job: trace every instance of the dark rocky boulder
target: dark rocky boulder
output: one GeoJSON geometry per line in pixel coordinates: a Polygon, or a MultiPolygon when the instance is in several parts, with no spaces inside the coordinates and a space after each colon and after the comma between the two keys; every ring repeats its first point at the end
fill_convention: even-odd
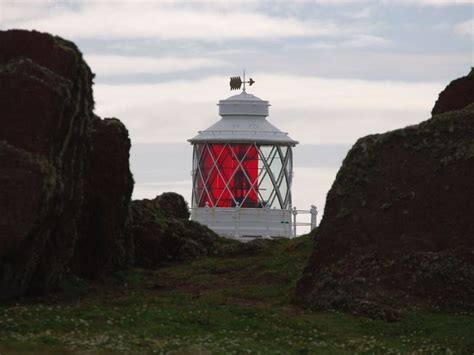
{"type": "Polygon", "coordinates": [[[128,166],[128,151],[130,144],[125,128],[116,122],[101,121],[93,115],[92,79],[93,75],[76,46],[71,42],[44,33],[16,30],[0,32],[0,157],[0,296],[0,300],[27,293],[43,293],[55,288],[62,276],[72,267],[76,273],[96,277],[104,266],[123,267],[126,263],[126,257],[115,257],[119,249],[128,244],[126,231],[130,196],[133,182],[128,166]],[[116,169],[107,172],[104,161],[118,164],[116,169]],[[91,256],[90,251],[102,244],[102,249],[91,256]],[[109,183],[111,184],[105,193],[101,188],[109,183]],[[92,247],[83,247],[88,243],[97,243],[92,247]],[[95,271],[91,271],[90,262],[95,265],[95,271]],[[83,248],[76,248],[79,240],[83,248]],[[97,218],[91,218],[91,213],[95,213],[97,218]]]}
{"type": "Polygon", "coordinates": [[[148,268],[158,267],[168,262],[182,260],[187,258],[199,256],[212,255],[217,252],[217,246],[220,242],[221,238],[208,228],[196,222],[187,220],[189,214],[186,203],[182,196],[174,193],[165,193],[152,200],[147,199],[132,201],[132,231],[135,248],[135,262],[137,266],[148,268]],[[168,210],[163,210],[167,206],[173,206],[168,210]],[[186,207],[186,214],[182,207],[186,207]]]}
{"type": "Polygon", "coordinates": [[[439,97],[434,106],[431,113],[434,115],[455,110],[458,110],[463,108],[474,102],[474,68],[471,68],[470,73],[466,76],[453,80],[439,95],[439,97]]]}
{"type": "MultiPolygon", "coordinates": [[[[295,297],[296,302],[313,308],[342,310],[392,320],[400,317],[400,310],[412,305],[457,307],[474,310],[474,103],[463,109],[439,114],[419,124],[383,134],[372,135],[359,139],[349,152],[328,194],[323,220],[315,233],[314,251],[297,287],[295,297]]],[[[440,96],[439,102],[451,96],[450,90],[459,90],[451,84],[440,96]]]]}
{"type": "Polygon", "coordinates": [[[130,235],[129,223],[130,215],[130,205],[134,182],[129,169],[129,160],[130,142],[127,129],[118,119],[102,119],[94,117],[91,128],[91,152],[84,169],[84,200],[79,227],[80,234],[75,247],[74,255],[70,264],[72,271],[79,276],[89,278],[133,264],[133,240],[130,235]]]}
{"type": "Polygon", "coordinates": [[[189,209],[187,203],[184,198],[180,195],[176,193],[172,192],[165,192],[155,198],[154,202],[157,206],[156,210],[160,213],[162,217],[168,217],[182,219],[188,219],[190,216],[189,209]]]}

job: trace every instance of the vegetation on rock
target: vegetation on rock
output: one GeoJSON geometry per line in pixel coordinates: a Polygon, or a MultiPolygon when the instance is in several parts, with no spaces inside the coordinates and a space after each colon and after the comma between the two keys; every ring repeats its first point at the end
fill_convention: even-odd
{"type": "MultiPolygon", "coordinates": [[[[391,320],[399,319],[404,308],[413,306],[446,307],[469,310],[474,309],[474,206],[474,103],[457,111],[445,112],[417,125],[382,134],[372,135],[359,139],[349,152],[328,195],[323,219],[317,231],[313,233],[316,241],[313,253],[297,289],[295,302],[314,308],[343,310],[391,320]]],[[[463,81],[472,90],[472,78],[468,77],[449,85],[440,96],[438,107],[447,98],[451,97],[450,90],[458,90],[458,84],[463,81]]]]}
{"type": "Polygon", "coordinates": [[[237,242],[225,241],[206,227],[188,220],[189,214],[187,203],[182,196],[171,192],[162,194],[155,199],[131,202],[133,180],[129,167],[129,152],[131,144],[126,127],[117,119],[101,119],[93,114],[92,80],[93,75],[76,46],[71,42],[44,33],[13,30],[0,33],[0,78],[2,82],[0,101],[2,112],[0,119],[0,234],[0,299],[6,299],[25,294],[43,294],[55,289],[65,276],[95,279],[115,270],[130,268],[133,264],[153,268],[174,260],[181,260],[191,257],[216,254],[221,246],[228,246],[230,251],[234,251],[237,242]]]}
{"type": "Polygon", "coordinates": [[[154,201],[157,206],[157,210],[163,218],[164,217],[174,218],[181,219],[189,219],[190,215],[188,205],[184,198],[180,195],[176,193],[172,192],[166,192],[156,197],[154,201]]]}
{"type": "Polygon", "coordinates": [[[33,31],[13,30],[0,32],[0,106],[3,110],[0,119],[0,158],[1,162],[0,177],[0,278],[0,300],[28,293],[42,294],[56,288],[62,277],[70,270],[79,275],[94,278],[106,272],[123,268],[130,264],[133,250],[126,250],[130,244],[130,235],[127,231],[130,200],[133,184],[128,162],[130,142],[126,128],[116,120],[101,120],[93,114],[92,80],[93,75],[75,44],[57,37],[33,31]]]}
{"type": "Polygon", "coordinates": [[[145,268],[155,268],[170,261],[183,260],[190,257],[218,254],[218,247],[222,244],[233,243],[220,237],[208,228],[196,222],[188,220],[189,214],[187,204],[183,197],[175,193],[165,193],[152,200],[145,199],[132,202],[132,231],[135,247],[136,265],[145,268]]]}

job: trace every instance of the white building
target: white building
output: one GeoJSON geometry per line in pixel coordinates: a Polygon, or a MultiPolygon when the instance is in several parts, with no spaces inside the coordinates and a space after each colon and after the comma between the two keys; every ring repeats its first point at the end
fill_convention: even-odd
{"type": "MultiPolygon", "coordinates": [[[[241,93],[218,103],[220,120],[188,141],[193,145],[193,184],[191,210],[191,219],[206,225],[220,235],[240,239],[260,237],[290,237],[296,234],[296,209],[292,208],[292,197],[291,192],[293,169],[293,147],[299,143],[267,121],[270,103],[245,92],[245,86],[241,93]]],[[[312,228],[316,222],[316,210],[313,205],[312,228]]]]}

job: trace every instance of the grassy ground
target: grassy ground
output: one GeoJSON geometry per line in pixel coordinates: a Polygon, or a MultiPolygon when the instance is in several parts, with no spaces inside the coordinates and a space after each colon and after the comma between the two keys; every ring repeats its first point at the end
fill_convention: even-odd
{"type": "Polygon", "coordinates": [[[332,312],[310,312],[289,305],[291,293],[311,250],[311,241],[307,236],[289,241],[274,241],[232,256],[204,258],[168,266],[158,270],[135,270],[117,275],[100,283],[88,284],[73,279],[64,286],[64,294],[48,300],[26,299],[16,303],[0,306],[0,353],[59,353],[84,352],[105,354],[118,352],[195,354],[218,353],[222,354],[243,353],[279,354],[427,353],[457,353],[474,354],[474,314],[458,314],[436,311],[412,311],[401,322],[389,323],[332,312]]]}

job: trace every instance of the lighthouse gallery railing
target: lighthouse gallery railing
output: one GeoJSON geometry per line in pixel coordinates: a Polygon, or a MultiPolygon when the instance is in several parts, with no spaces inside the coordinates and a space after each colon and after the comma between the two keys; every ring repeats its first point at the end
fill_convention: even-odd
{"type": "Polygon", "coordinates": [[[294,237],[298,236],[297,227],[308,227],[312,230],[317,226],[317,210],[315,206],[311,206],[311,210],[291,209],[249,208],[243,208],[239,207],[229,208],[208,207],[204,208],[191,208],[191,215],[193,220],[199,220],[222,236],[238,238],[245,237],[266,237],[270,236],[277,237],[294,237]],[[311,214],[310,222],[298,222],[297,215],[311,214]]]}

